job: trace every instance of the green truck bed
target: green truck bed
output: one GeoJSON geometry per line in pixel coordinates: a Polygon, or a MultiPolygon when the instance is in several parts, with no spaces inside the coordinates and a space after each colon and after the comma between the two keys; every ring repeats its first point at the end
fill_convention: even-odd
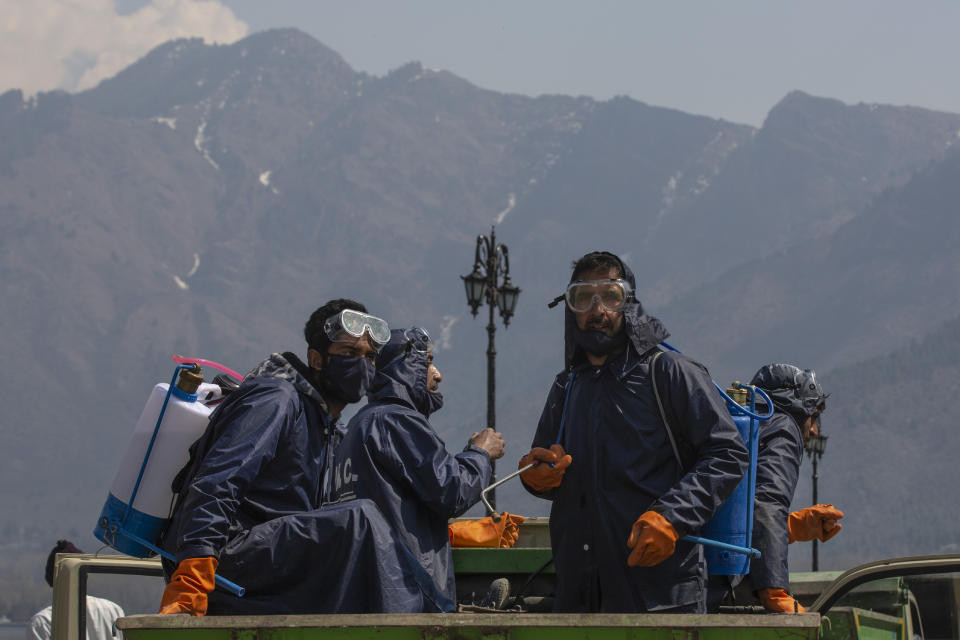
{"type": "Polygon", "coordinates": [[[301,640],[327,638],[354,640],[425,640],[445,638],[473,640],[579,640],[584,638],[619,640],[734,640],[815,639],[819,637],[820,614],[779,615],[575,614],[483,613],[455,613],[457,614],[261,616],[233,616],[202,618],[182,616],[132,616],[119,620],[118,625],[127,640],[156,640],[173,637],[184,640],[301,640]]]}
{"type": "MultiPolygon", "coordinates": [[[[644,614],[560,614],[537,612],[536,607],[526,606],[527,611],[496,611],[468,605],[486,592],[492,580],[508,577],[513,597],[522,591],[524,605],[539,601],[548,612],[554,577],[544,518],[524,524],[518,546],[512,549],[454,549],[458,596],[462,611],[453,614],[275,615],[206,617],[131,615],[116,622],[127,640],[175,639],[180,640],[303,640],[317,638],[374,639],[520,639],[559,640],[588,638],[635,639],[779,639],[868,640],[873,638],[911,640],[923,627],[914,627],[911,612],[925,609],[909,588],[909,580],[923,579],[934,597],[925,597],[933,604],[925,616],[940,627],[935,634],[927,624],[928,637],[947,638],[960,636],[960,613],[950,612],[960,600],[960,554],[885,560],[858,566],[844,573],[791,574],[791,591],[815,612],[803,614],[763,614],[749,608],[749,593],[738,595],[737,602],[747,604],[746,611],[708,615],[644,614]]],[[[111,556],[61,554],[57,561],[54,583],[53,639],[60,640],[84,639],[86,582],[89,574],[136,574],[160,581],[161,570],[159,560],[111,556]]]]}

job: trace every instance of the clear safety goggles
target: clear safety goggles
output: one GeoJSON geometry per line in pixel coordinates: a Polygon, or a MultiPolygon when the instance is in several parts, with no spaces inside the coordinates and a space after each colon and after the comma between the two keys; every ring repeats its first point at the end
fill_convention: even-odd
{"type": "Polygon", "coordinates": [[[821,386],[817,380],[815,372],[809,369],[804,369],[794,375],[794,386],[797,391],[802,403],[804,409],[808,415],[812,415],[816,412],[819,421],[819,414],[825,410],[825,401],[829,394],[824,394],[821,386]]]}
{"type": "Polygon", "coordinates": [[[426,353],[432,351],[434,344],[430,337],[429,333],[422,327],[415,326],[408,329],[404,332],[404,336],[407,342],[409,348],[419,353],[426,353]]]}
{"type": "Polygon", "coordinates": [[[370,336],[373,345],[378,352],[390,340],[390,331],[388,323],[383,319],[358,311],[350,309],[346,309],[327,319],[324,325],[324,330],[328,338],[334,342],[348,342],[361,337],[366,333],[370,336]]]}
{"type": "Polygon", "coordinates": [[[610,312],[620,312],[632,295],[632,289],[628,283],[620,279],[606,280],[578,281],[572,283],[567,287],[564,297],[569,308],[574,312],[581,313],[588,311],[596,304],[610,312]]]}

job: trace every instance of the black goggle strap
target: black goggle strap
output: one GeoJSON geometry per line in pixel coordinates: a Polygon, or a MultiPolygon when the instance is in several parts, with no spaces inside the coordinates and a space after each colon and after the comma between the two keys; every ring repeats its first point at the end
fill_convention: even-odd
{"type": "Polygon", "coordinates": [[[565,293],[558,296],[546,305],[548,308],[552,309],[565,300],[566,295],[565,293]]]}

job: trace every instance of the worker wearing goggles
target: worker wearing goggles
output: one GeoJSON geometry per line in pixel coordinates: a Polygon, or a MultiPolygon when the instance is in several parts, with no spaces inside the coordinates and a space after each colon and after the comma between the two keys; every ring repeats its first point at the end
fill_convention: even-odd
{"type": "MultiPolygon", "coordinates": [[[[451,545],[455,547],[512,547],[518,538],[519,525],[525,520],[522,516],[504,513],[497,520],[490,516],[477,520],[458,521],[450,524],[448,529],[451,545]]],[[[426,385],[429,400],[428,415],[442,406],[442,396],[438,389],[442,376],[433,361],[434,343],[425,329],[414,326],[404,332],[404,337],[407,341],[407,350],[426,355],[428,364],[426,385]]]]}
{"type": "Polygon", "coordinates": [[[490,519],[450,529],[448,519],[459,516],[480,500],[480,491],[490,483],[492,472],[491,462],[504,454],[503,436],[489,427],[471,435],[463,452],[450,453],[428,418],[443,405],[439,388],[442,378],[433,360],[433,344],[427,331],[416,326],[407,330],[393,329],[390,341],[378,354],[376,375],[366,403],[350,421],[336,453],[336,501],[341,503],[354,499],[370,499],[378,505],[387,521],[420,564],[441,598],[433,603],[411,599],[407,613],[456,610],[456,594],[451,547],[451,541],[474,546],[507,546],[514,541],[521,518],[504,513],[497,523],[490,519]]]}
{"type": "Polygon", "coordinates": [[[565,300],[565,367],[551,387],[530,452],[520,460],[520,468],[536,463],[520,475],[525,487],[536,496],[552,501],[549,524],[557,578],[555,612],[703,613],[706,609],[705,570],[699,547],[680,538],[699,530],[732,492],[745,472],[749,456],[736,428],[705,367],[678,353],[659,353],[658,344],[669,335],[660,321],[646,314],[634,295],[634,276],[616,254],[595,251],[578,260],[565,292],[549,304],[553,307],[565,300]],[[672,430],[690,449],[683,463],[674,455],[650,380],[655,377],[672,430]]]}
{"type": "MultiPolygon", "coordinates": [[[[788,544],[798,541],[819,540],[825,542],[837,534],[843,526],[838,521],[845,515],[831,504],[819,504],[790,512],[789,507],[794,496],[804,449],[813,438],[820,435],[820,417],[829,394],[824,393],[814,371],[789,364],[776,363],[763,366],[755,373],[750,384],[763,389],[774,404],[773,416],[759,424],[754,519],[752,545],[761,551],[761,557],[751,560],[749,577],[751,589],[765,608],[773,612],[803,612],[804,608],[789,593],[788,544]]],[[[710,576],[710,609],[721,606],[729,588],[716,579],[722,576],[710,576]]]]}
{"type": "Polygon", "coordinates": [[[329,481],[334,462],[333,449],[343,426],[337,422],[345,406],[361,399],[374,379],[376,356],[390,337],[388,325],[354,300],[335,299],[315,310],[303,328],[308,348],[306,362],[292,352],[274,353],[252,370],[211,416],[207,430],[191,450],[191,458],[174,483],[179,497],[161,546],[175,556],[175,562],[164,561],[169,581],[161,600],[161,613],[237,615],[267,611],[286,614],[394,612],[436,591],[374,503],[364,499],[331,506],[329,481]],[[215,571],[246,588],[242,599],[214,588],[215,571]],[[317,561],[322,562],[324,571],[303,571],[317,561]]]}

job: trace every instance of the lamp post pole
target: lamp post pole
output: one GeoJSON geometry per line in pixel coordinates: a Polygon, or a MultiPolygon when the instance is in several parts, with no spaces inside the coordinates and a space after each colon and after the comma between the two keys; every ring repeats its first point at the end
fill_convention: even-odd
{"type": "MultiPolygon", "coordinates": [[[[822,435],[817,435],[811,437],[805,448],[810,456],[812,464],[812,504],[818,504],[818,461],[825,451],[826,441],[828,436],[822,435]]],[[[812,561],[811,565],[812,571],[819,571],[818,552],[818,539],[812,540],[812,561]]]]}
{"type": "MultiPolygon", "coordinates": [[[[489,321],[487,327],[488,336],[487,359],[487,426],[496,430],[495,405],[496,386],[495,379],[495,360],[496,356],[495,341],[496,326],[494,320],[495,303],[491,301],[492,293],[495,289],[496,281],[487,283],[487,302],[489,309],[489,321]]],[[[488,269],[492,266],[491,272],[495,274],[496,263],[494,258],[488,264],[488,269]]],[[[491,504],[496,507],[495,496],[491,496],[491,504]]],[[[497,479],[494,468],[493,480],[497,479]]],[[[490,239],[494,238],[493,231],[490,239]]],[[[490,464],[495,465],[495,461],[490,464]]]]}
{"type": "MultiPolygon", "coordinates": [[[[514,312],[520,289],[511,284],[509,269],[509,254],[507,246],[496,242],[495,230],[492,226],[490,236],[478,235],[473,270],[468,276],[461,276],[465,286],[468,304],[471,308],[472,315],[476,317],[481,304],[486,303],[489,307],[487,362],[487,427],[496,428],[495,407],[495,336],[496,328],[494,310],[498,308],[506,328],[514,312]]],[[[489,501],[495,512],[496,508],[495,488],[489,495],[489,501]]],[[[496,478],[495,462],[491,461],[494,482],[496,478]]]]}

